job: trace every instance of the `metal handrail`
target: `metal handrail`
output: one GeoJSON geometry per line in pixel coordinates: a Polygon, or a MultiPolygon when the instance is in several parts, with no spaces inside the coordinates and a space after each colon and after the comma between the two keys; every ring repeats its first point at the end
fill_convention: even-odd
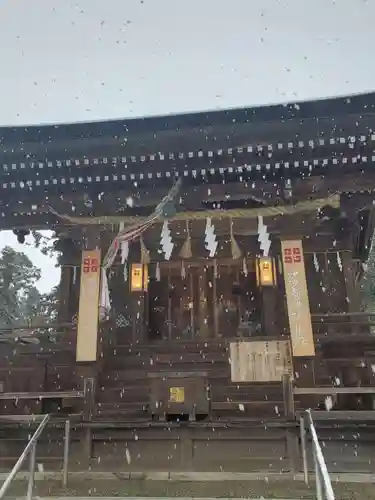
{"type": "MultiPolygon", "coordinates": [[[[46,414],[26,446],[24,450],[1,487],[0,490],[0,500],[3,499],[11,484],[20,470],[27,457],[30,455],[29,475],[27,492],[26,497],[27,500],[32,500],[35,473],[36,459],[36,447],[38,439],[47,425],[51,418],[51,414],[46,414]]],[[[66,487],[68,478],[68,462],[70,442],[70,420],[66,420],[65,424],[64,447],[63,469],[63,473],[62,477],[63,487],[66,487]]]]}
{"type": "MultiPolygon", "coordinates": [[[[316,486],[317,500],[335,500],[335,497],[327,467],[318,438],[310,410],[307,410],[305,413],[309,430],[312,438],[312,448],[314,461],[316,486]]],[[[301,416],[300,423],[301,442],[305,484],[308,484],[308,471],[306,445],[306,433],[305,420],[304,416],[301,416]]]]}

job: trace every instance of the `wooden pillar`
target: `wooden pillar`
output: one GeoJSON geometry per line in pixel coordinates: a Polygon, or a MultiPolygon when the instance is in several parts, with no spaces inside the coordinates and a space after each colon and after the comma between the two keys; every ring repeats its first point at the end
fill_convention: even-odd
{"type": "MultiPolygon", "coordinates": [[[[286,439],[287,451],[289,459],[290,464],[290,468],[292,472],[299,470],[300,453],[299,452],[297,429],[296,427],[286,427],[286,439]]],[[[295,422],[295,410],[293,388],[293,383],[290,375],[284,375],[282,381],[283,386],[284,408],[284,412],[286,420],[290,422],[295,422]]]]}
{"type": "MultiPolygon", "coordinates": [[[[90,421],[95,413],[95,392],[98,368],[98,349],[99,315],[100,283],[101,267],[100,234],[90,230],[85,236],[84,240],[81,259],[79,303],[76,351],[76,371],[81,383],[82,390],[84,391],[83,414],[84,421],[90,421]]],[[[90,464],[92,452],[92,436],[91,429],[87,427],[84,440],[82,441],[83,451],[83,455],[88,466],[90,464]]]]}
{"type": "Polygon", "coordinates": [[[349,313],[356,312],[360,312],[360,299],[358,291],[356,289],[355,284],[354,271],[351,251],[342,251],[341,255],[343,270],[345,286],[345,290],[347,306],[347,310],[349,313]]]}
{"type": "Polygon", "coordinates": [[[199,326],[200,338],[205,339],[208,337],[209,328],[208,327],[208,318],[209,310],[208,312],[207,293],[207,270],[205,266],[202,266],[199,275],[199,326]]]}
{"type": "Polygon", "coordinates": [[[215,265],[213,269],[212,278],[212,286],[213,308],[213,317],[214,337],[218,339],[219,333],[219,315],[217,291],[217,275],[218,273],[217,264],[215,261],[215,265]]]}
{"type": "Polygon", "coordinates": [[[281,333],[280,331],[277,331],[276,323],[277,305],[277,289],[274,287],[262,287],[261,293],[262,301],[262,325],[263,335],[268,336],[274,336],[281,333]]]}
{"type": "Polygon", "coordinates": [[[58,288],[58,315],[57,322],[62,323],[69,322],[77,312],[78,301],[75,301],[79,286],[78,279],[75,280],[77,274],[74,266],[81,263],[77,261],[77,249],[73,240],[69,238],[61,238],[55,247],[61,252],[59,263],[61,266],[61,276],[58,288]]]}
{"type": "Polygon", "coordinates": [[[292,346],[293,356],[298,356],[307,357],[315,355],[315,348],[307,287],[302,240],[282,240],[281,245],[283,261],[283,271],[287,304],[288,315],[292,346]]]}
{"type": "Polygon", "coordinates": [[[141,343],[144,339],[143,325],[144,321],[144,296],[143,292],[132,292],[132,296],[131,300],[132,304],[132,312],[133,334],[133,343],[141,343]]]}
{"type": "Polygon", "coordinates": [[[98,329],[99,311],[100,283],[101,263],[101,256],[99,248],[92,250],[82,250],[81,276],[78,323],[77,331],[76,362],[96,362],[97,358],[98,329]]]}
{"type": "Polygon", "coordinates": [[[72,278],[71,274],[72,268],[65,266],[63,262],[61,262],[61,276],[58,291],[59,302],[58,303],[58,323],[64,323],[70,321],[72,318],[69,313],[70,313],[69,309],[69,300],[71,288],[72,278]]]}

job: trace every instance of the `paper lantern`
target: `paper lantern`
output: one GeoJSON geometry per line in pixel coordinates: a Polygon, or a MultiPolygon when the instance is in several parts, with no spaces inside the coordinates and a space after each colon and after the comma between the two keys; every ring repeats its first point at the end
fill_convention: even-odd
{"type": "Polygon", "coordinates": [[[258,286],[276,286],[276,279],[275,264],[273,259],[269,257],[261,257],[256,260],[256,266],[257,282],[258,286]]]}
{"type": "Polygon", "coordinates": [[[138,292],[147,291],[148,285],[148,266],[140,263],[132,263],[131,266],[131,275],[130,286],[132,292],[138,292]]]}

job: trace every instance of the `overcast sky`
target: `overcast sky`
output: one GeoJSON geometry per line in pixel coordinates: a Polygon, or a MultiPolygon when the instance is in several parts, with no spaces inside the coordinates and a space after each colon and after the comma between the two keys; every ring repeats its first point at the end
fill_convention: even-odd
{"type": "MultiPolygon", "coordinates": [[[[308,99],[374,90],[375,76],[372,54],[375,43],[375,0],[118,0],[1,0],[0,5],[0,55],[2,63],[0,83],[0,124],[4,125],[83,121],[251,105],[308,99]]],[[[42,286],[49,288],[56,280],[58,275],[47,268],[42,286]]],[[[34,254],[35,264],[45,267],[47,262],[34,254]]],[[[9,241],[0,235],[0,246],[9,241]]]]}

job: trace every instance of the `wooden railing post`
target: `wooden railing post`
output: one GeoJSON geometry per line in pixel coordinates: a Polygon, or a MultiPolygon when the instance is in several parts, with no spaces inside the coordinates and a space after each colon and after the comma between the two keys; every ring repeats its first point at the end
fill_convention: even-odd
{"type": "MultiPolygon", "coordinates": [[[[83,381],[84,381],[84,404],[83,411],[84,421],[89,424],[94,414],[95,410],[95,397],[96,379],[93,377],[85,377],[83,381]]],[[[92,455],[92,430],[90,426],[85,428],[85,433],[83,447],[84,458],[87,462],[87,466],[89,466],[91,461],[92,455]]]]}
{"type": "Polygon", "coordinates": [[[294,420],[295,418],[294,395],[293,390],[293,386],[292,377],[288,374],[284,374],[282,379],[283,387],[284,408],[284,412],[285,416],[288,420],[294,420]]]}
{"type": "Polygon", "coordinates": [[[299,470],[300,455],[299,448],[299,444],[297,432],[297,426],[293,427],[289,427],[290,423],[295,422],[295,413],[294,398],[292,377],[288,374],[284,374],[282,379],[284,403],[284,412],[286,419],[286,440],[287,452],[290,463],[290,468],[292,472],[299,470]]]}

